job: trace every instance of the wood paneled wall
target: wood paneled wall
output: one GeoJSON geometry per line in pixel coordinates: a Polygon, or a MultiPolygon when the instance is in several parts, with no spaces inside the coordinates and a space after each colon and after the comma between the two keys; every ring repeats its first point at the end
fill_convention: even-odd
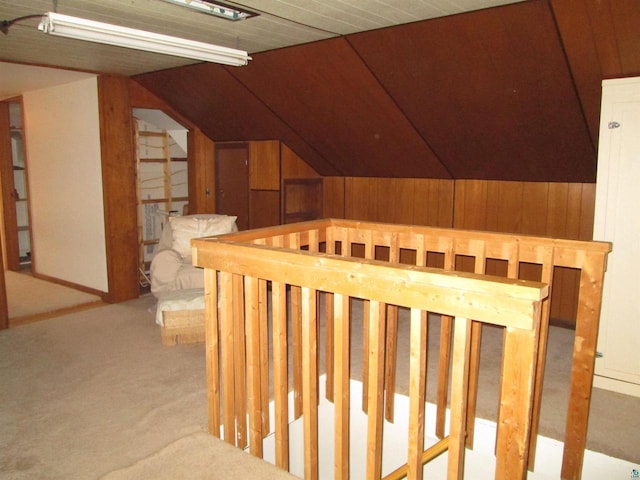
{"type": "Polygon", "coordinates": [[[478,180],[456,180],[455,185],[454,228],[475,229],[582,240],[592,240],[592,235],[595,200],[595,184],[569,183],[491,181],[478,180]]]}
{"type": "Polygon", "coordinates": [[[435,179],[391,178],[377,178],[347,177],[344,181],[344,218],[395,223],[449,227],[453,227],[454,184],[452,180],[435,179]]]}
{"type": "MultiPolygon", "coordinates": [[[[325,215],[361,220],[458,228],[544,236],[569,239],[591,240],[595,202],[595,184],[586,183],[520,182],[473,180],[452,180],[340,177],[325,177],[325,215]]],[[[552,317],[572,324],[576,314],[578,287],[578,271],[557,268],[552,295],[552,317]]],[[[522,264],[521,277],[536,281],[540,274],[538,266],[522,264]]],[[[489,274],[506,275],[505,265],[495,262],[486,266],[489,274]]],[[[459,268],[473,270],[461,258],[459,268]]]]}
{"type": "Polygon", "coordinates": [[[137,223],[135,211],[136,199],[136,180],[134,147],[132,134],[133,130],[129,92],[129,81],[126,77],[108,76],[98,76],[99,109],[105,224],[108,284],[107,302],[118,302],[138,297],[139,293],[137,266],[137,223]]]}
{"type": "MultiPolygon", "coordinates": [[[[535,182],[517,182],[466,180],[457,180],[455,190],[455,199],[453,227],[464,229],[473,229],[581,240],[592,240],[595,202],[595,184],[535,182]]],[[[551,294],[551,317],[572,323],[576,316],[579,275],[578,271],[559,267],[554,273],[554,288],[551,294]]],[[[528,279],[539,279],[539,269],[531,265],[521,265],[521,277],[528,279]]],[[[503,266],[493,264],[487,268],[488,273],[502,275],[503,266]]]]}

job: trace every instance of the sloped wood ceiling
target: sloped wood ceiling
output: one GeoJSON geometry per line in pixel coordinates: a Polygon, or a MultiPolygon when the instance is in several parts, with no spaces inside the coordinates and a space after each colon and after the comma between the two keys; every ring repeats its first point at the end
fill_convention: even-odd
{"type": "Polygon", "coordinates": [[[281,139],[322,175],[582,182],[595,182],[601,79],[640,74],[640,3],[635,0],[537,0],[368,32],[256,54],[248,67],[236,68],[205,63],[133,77],[195,123],[214,141],[261,139],[281,139]]]}

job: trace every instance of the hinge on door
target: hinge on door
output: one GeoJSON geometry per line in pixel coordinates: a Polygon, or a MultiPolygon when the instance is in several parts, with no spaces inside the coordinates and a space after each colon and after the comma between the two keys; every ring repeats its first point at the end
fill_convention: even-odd
{"type": "Polygon", "coordinates": [[[597,351],[595,353],[595,358],[601,358],[605,355],[601,352],[597,351]]]}
{"type": "Polygon", "coordinates": [[[620,127],[621,125],[620,123],[615,121],[612,121],[608,123],[608,128],[611,129],[615,129],[620,127]]]}

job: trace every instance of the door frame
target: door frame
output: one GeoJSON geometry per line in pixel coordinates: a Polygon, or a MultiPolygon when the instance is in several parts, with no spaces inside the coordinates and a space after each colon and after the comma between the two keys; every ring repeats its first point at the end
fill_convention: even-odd
{"type": "MultiPolygon", "coordinates": [[[[19,104],[21,120],[22,152],[24,164],[25,180],[27,225],[31,225],[29,198],[28,171],[27,153],[25,137],[23,106],[22,97],[14,97],[0,102],[0,160],[0,178],[2,185],[2,222],[4,247],[2,251],[5,268],[15,271],[21,270],[19,230],[17,211],[17,193],[14,176],[13,154],[11,138],[10,104],[19,104]]],[[[33,239],[29,227],[29,237],[30,251],[32,252],[33,239]]]]}

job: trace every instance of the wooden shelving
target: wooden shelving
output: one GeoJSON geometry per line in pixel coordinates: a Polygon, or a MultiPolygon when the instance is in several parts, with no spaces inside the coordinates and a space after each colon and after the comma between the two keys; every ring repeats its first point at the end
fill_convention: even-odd
{"type": "Polygon", "coordinates": [[[181,211],[183,205],[189,201],[185,191],[177,191],[173,176],[180,172],[187,169],[187,156],[177,156],[172,149],[174,142],[169,132],[165,131],[150,131],[141,129],[136,121],[135,139],[137,148],[136,153],[138,221],[138,234],[140,283],[144,286],[148,281],[148,275],[150,248],[158,244],[163,221],[162,215],[168,216],[170,212],[181,211]],[[175,167],[180,164],[180,168],[175,167]]]}

